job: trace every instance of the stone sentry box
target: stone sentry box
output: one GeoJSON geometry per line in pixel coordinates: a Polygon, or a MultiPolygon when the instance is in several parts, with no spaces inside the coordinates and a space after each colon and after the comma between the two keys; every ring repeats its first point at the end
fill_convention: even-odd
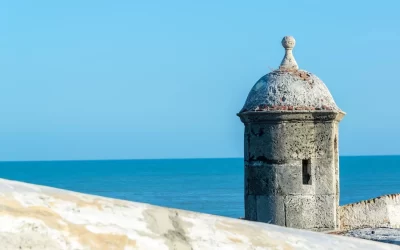
{"type": "Polygon", "coordinates": [[[345,114],[338,108],[325,84],[317,77],[310,73],[299,69],[292,53],[295,42],[294,37],[284,37],[282,44],[287,51],[279,69],[264,76],[255,84],[249,95],[243,108],[238,115],[245,126],[244,141],[245,181],[245,219],[290,227],[320,231],[334,230],[339,228],[339,185],[338,142],[338,124],[345,114]]]}

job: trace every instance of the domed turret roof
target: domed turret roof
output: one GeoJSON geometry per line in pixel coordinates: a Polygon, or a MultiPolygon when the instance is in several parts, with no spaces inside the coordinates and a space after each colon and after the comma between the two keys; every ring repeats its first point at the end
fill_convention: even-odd
{"type": "Polygon", "coordinates": [[[285,55],[278,70],[273,71],[260,78],[250,91],[244,106],[240,112],[255,111],[286,110],[327,110],[340,111],[326,85],[315,75],[309,72],[303,70],[299,70],[296,62],[293,56],[292,51],[295,45],[295,38],[287,36],[282,39],[282,44],[285,49],[285,55]]]}

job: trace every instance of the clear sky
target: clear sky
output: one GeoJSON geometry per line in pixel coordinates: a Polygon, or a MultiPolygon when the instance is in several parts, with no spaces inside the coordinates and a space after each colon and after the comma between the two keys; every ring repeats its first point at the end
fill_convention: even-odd
{"type": "Polygon", "coordinates": [[[297,41],[294,55],[300,67],[319,76],[329,88],[337,103],[347,114],[340,126],[340,154],[345,155],[363,155],[400,154],[400,78],[397,74],[400,66],[400,14],[400,1],[320,1],[315,0],[273,1],[261,0],[257,1],[211,0],[194,1],[74,0],[63,1],[45,0],[1,1],[0,9],[0,160],[48,160],[223,157],[243,157],[243,126],[236,114],[241,108],[250,89],[261,76],[278,67],[284,53],[279,41],[286,35],[293,35],[297,41]]]}

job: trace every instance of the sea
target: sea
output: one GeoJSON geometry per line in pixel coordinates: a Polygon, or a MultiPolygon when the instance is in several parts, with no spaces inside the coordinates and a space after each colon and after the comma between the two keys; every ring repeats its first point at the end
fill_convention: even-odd
{"type": "MultiPolygon", "coordinates": [[[[225,159],[178,159],[156,160],[115,160],[93,161],[66,161],[0,162],[0,178],[15,180],[97,195],[181,209],[237,218],[244,216],[244,164],[242,158],[227,158],[225,159]]],[[[400,156],[342,156],[340,160],[340,205],[368,199],[387,194],[400,193],[400,156]]]]}

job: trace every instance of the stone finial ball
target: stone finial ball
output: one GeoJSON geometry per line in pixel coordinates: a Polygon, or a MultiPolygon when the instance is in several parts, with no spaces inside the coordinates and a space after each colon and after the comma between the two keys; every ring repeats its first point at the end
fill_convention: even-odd
{"type": "Polygon", "coordinates": [[[285,36],[282,40],[282,46],[286,49],[293,49],[295,45],[295,41],[294,37],[290,36],[285,36]]]}

